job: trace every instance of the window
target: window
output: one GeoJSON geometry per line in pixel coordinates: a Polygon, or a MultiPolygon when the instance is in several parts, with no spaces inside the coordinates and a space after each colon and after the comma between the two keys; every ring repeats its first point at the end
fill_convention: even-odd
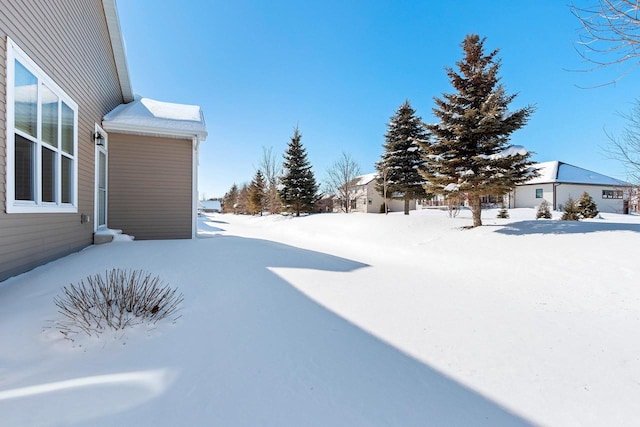
{"type": "Polygon", "coordinates": [[[536,194],[536,198],[543,198],[543,189],[537,189],[535,190],[536,194]]]}
{"type": "Polygon", "coordinates": [[[31,60],[11,39],[7,38],[7,144],[6,213],[77,212],[77,149],[78,105],[31,60]]]}
{"type": "Polygon", "coordinates": [[[605,199],[622,199],[623,197],[623,191],[621,190],[602,190],[602,198],[605,199]]]}

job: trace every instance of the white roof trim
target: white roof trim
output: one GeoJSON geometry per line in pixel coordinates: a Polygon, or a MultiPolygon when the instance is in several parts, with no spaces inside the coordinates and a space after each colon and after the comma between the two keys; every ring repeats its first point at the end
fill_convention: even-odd
{"type": "Polygon", "coordinates": [[[124,42],[122,35],[119,18],[117,11],[116,0],[102,0],[104,10],[112,48],[114,56],[116,67],[124,102],[127,103],[133,101],[134,97],[125,53],[124,42]]]}

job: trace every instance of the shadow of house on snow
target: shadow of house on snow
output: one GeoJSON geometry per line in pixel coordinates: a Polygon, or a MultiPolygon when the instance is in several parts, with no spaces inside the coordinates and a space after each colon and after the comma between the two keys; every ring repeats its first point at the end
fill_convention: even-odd
{"type": "MultiPolygon", "coordinates": [[[[230,237],[201,241],[208,246],[216,246],[218,275],[225,283],[209,308],[215,315],[209,337],[217,342],[216,346],[222,365],[209,374],[235,407],[220,403],[222,424],[246,426],[260,424],[289,426],[447,426],[456,425],[497,426],[530,425],[527,421],[425,364],[409,356],[314,301],[269,269],[276,268],[299,268],[346,273],[368,266],[360,262],[264,240],[230,237]]],[[[201,253],[214,253],[213,249],[201,253]]]]}
{"type": "Polygon", "coordinates": [[[204,238],[213,237],[215,236],[207,235],[206,233],[222,232],[226,230],[210,224],[214,222],[215,221],[211,221],[207,220],[208,221],[200,221],[198,225],[198,238],[204,238]]]}
{"type": "Polygon", "coordinates": [[[598,232],[617,231],[627,231],[640,232],[640,224],[617,223],[589,221],[572,221],[550,220],[528,220],[513,223],[505,226],[495,232],[508,235],[558,234],[581,234],[598,232]]]}
{"type": "MultiPolygon", "coordinates": [[[[454,425],[499,426],[531,425],[526,420],[358,327],[311,299],[273,272],[272,268],[298,268],[347,273],[368,266],[360,262],[264,240],[225,236],[214,239],[133,242],[111,249],[106,245],[51,264],[47,268],[74,271],[90,266],[98,272],[112,266],[139,268],[156,273],[184,293],[183,317],[164,337],[127,345],[128,369],[145,370],[170,368],[179,373],[168,388],[148,402],[123,411],[94,415],[90,425],[201,425],[211,420],[215,425],[244,426],[449,426],[454,425]]],[[[70,391],[62,402],[73,402],[80,397],[87,414],[94,407],[116,408],[124,402],[135,402],[141,390],[119,388],[117,393],[107,394],[103,388],[87,387],[77,391],[70,391]]],[[[35,402],[20,401],[26,408],[37,407],[39,411],[15,412],[14,417],[34,416],[45,425],[58,425],[58,420],[73,418],[73,407],[48,396],[35,402]]],[[[90,357],[75,357],[74,374],[90,376],[120,373],[108,354],[93,352],[90,357]]],[[[65,358],[41,374],[23,379],[16,387],[65,379],[65,358]]],[[[39,280],[46,286],[44,274],[39,280]]]]}

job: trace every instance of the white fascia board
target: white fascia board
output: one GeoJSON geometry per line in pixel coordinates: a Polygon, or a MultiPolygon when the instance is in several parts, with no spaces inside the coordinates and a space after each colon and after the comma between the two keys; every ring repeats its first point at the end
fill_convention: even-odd
{"type": "Polygon", "coordinates": [[[127,63],[123,38],[115,0],[102,0],[104,10],[116,67],[124,102],[127,103],[133,101],[134,97],[127,63]]]}
{"type": "Polygon", "coordinates": [[[154,136],[174,138],[179,139],[190,139],[195,138],[199,141],[203,141],[207,135],[206,131],[204,132],[196,132],[185,130],[184,131],[177,129],[163,129],[155,127],[143,126],[138,124],[134,125],[130,125],[121,123],[112,123],[103,121],[102,127],[108,132],[154,136]]]}

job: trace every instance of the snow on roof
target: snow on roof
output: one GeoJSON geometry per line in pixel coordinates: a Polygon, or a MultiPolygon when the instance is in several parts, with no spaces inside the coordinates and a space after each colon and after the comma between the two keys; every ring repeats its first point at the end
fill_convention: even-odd
{"type": "Polygon", "coordinates": [[[366,175],[361,175],[355,178],[354,181],[353,185],[356,186],[366,185],[367,184],[373,180],[377,178],[378,174],[375,172],[374,173],[364,174],[366,175]]]}
{"type": "Polygon", "coordinates": [[[537,169],[540,175],[526,182],[525,184],[555,183],[565,183],[586,184],[612,186],[629,186],[630,184],[620,180],[559,161],[550,161],[532,165],[532,167],[537,169]]]}
{"type": "Polygon", "coordinates": [[[202,111],[200,107],[196,105],[179,104],[163,102],[137,96],[133,102],[120,105],[103,117],[103,126],[106,131],[151,135],[179,138],[188,138],[197,137],[200,142],[206,138],[207,132],[202,111]]]}

